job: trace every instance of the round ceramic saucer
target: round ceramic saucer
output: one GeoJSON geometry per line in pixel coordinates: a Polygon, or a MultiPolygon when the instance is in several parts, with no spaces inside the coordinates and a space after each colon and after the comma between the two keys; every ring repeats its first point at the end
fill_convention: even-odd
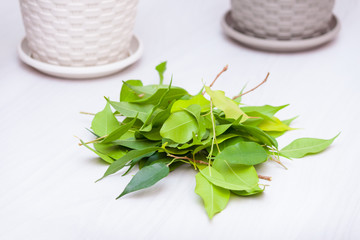
{"type": "Polygon", "coordinates": [[[260,38],[253,36],[247,35],[237,28],[236,25],[231,16],[231,12],[229,10],[224,16],[221,24],[225,34],[243,44],[254,48],[268,51],[285,52],[289,52],[300,51],[309,49],[314,48],[321,45],[326,43],[334,39],[337,35],[340,29],[340,24],[337,18],[333,15],[331,20],[329,24],[328,31],[321,35],[310,38],[299,39],[289,40],[279,40],[260,38]]]}
{"type": "Polygon", "coordinates": [[[117,62],[109,64],[90,67],[73,67],[59,66],[46,63],[35,59],[31,57],[31,52],[28,45],[27,39],[25,38],[22,40],[18,48],[18,53],[20,58],[23,62],[36,69],[49,75],[64,78],[80,79],[101,77],[113,74],[129,66],[139,60],[143,52],[143,45],[141,41],[134,35],[131,40],[128,57],[117,62]]]}

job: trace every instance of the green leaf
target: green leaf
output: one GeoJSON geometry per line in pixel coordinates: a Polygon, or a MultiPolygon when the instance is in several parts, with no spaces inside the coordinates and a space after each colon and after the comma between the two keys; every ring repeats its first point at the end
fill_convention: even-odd
{"type": "MultiPolygon", "coordinates": [[[[129,151],[124,148],[119,146],[115,146],[111,143],[94,143],[93,145],[96,151],[101,152],[99,153],[104,154],[114,159],[118,159],[125,155],[125,154],[129,151]]],[[[114,160],[110,162],[111,164],[114,160]]]]}
{"type": "Polygon", "coordinates": [[[285,104],[287,105],[277,106],[266,105],[262,106],[249,106],[241,107],[242,111],[251,116],[257,116],[256,112],[257,113],[261,114],[259,115],[264,115],[268,117],[268,118],[272,118],[278,111],[288,106],[290,104],[285,104]]]}
{"type": "Polygon", "coordinates": [[[129,102],[138,100],[142,97],[138,96],[141,95],[137,93],[130,87],[133,86],[143,86],[143,84],[141,80],[130,80],[123,82],[123,83],[120,94],[120,102],[129,102]]]}
{"type": "Polygon", "coordinates": [[[109,101],[111,100],[108,99],[107,100],[116,111],[125,116],[131,118],[133,118],[137,117],[139,119],[143,122],[145,122],[148,117],[149,113],[153,110],[153,105],[142,105],[134,103],[109,101]]]}
{"type": "MultiPolygon", "coordinates": [[[[254,180],[252,179],[248,180],[246,179],[242,179],[242,176],[240,179],[236,179],[236,181],[233,181],[235,175],[231,173],[232,168],[226,169],[227,168],[221,169],[223,172],[222,174],[213,167],[208,166],[202,170],[200,170],[200,172],[208,181],[217,186],[223,188],[231,190],[246,190],[251,189],[255,186],[249,183],[250,182],[254,180]],[[227,174],[231,175],[230,177],[226,176],[227,174]]],[[[252,166],[250,167],[244,166],[243,169],[251,168],[252,166]]],[[[249,176],[251,175],[249,174],[245,174],[249,176]]]]}
{"type": "Polygon", "coordinates": [[[253,141],[270,146],[274,146],[276,148],[278,147],[278,143],[277,143],[276,139],[271,136],[257,127],[250,126],[244,125],[234,125],[233,128],[237,130],[241,136],[250,140],[251,141],[253,141]]]}
{"type": "Polygon", "coordinates": [[[265,186],[264,188],[259,188],[261,187],[257,186],[256,187],[250,190],[236,191],[231,191],[235,194],[241,196],[249,196],[261,193],[265,190],[265,186]]]}
{"type": "Polygon", "coordinates": [[[147,166],[146,166],[139,170],[136,174],[131,180],[124,190],[117,198],[117,199],[129,193],[153,186],[156,183],[169,174],[169,168],[165,163],[161,162],[157,162],[147,166]]]}
{"type": "Polygon", "coordinates": [[[130,151],[125,155],[112,163],[108,168],[104,174],[101,178],[96,181],[98,181],[106,177],[107,176],[115,173],[122,169],[128,162],[133,160],[141,158],[145,156],[158,150],[160,149],[157,147],[150,147],[152,148],[148,148],[139,150],[134,150],[130,151]]]}
{"type": "Polygon", "coordinates": [[[258,185],[258,181],[259,181],[257,173],[254,167],[253,166],[237,165],[230,165],[226,160],[220,159],[217,158],[213,163],[213,168],[215,169],[224,176],[225,180],[225,181],[230,182],[239,186],[243,189],[230,189],[233,190],[244,190],[248,191],[253,189],[257,187],[258,185]]]}
{"type": "Polygon", "coordinates": [[[160,85],[164,83],[163,82],[164,76],[163,75],[166,70],[166,68],[167,62],[165,62],[167,61],[163,62],[156,66],[156,68],[155,68],[159,74],[160,79],[160,83],[159,83],[160,85]]]}
{"type": "Polygon", "coordinates": [[[181,111],[190,106],[196,104],[194,105],[199,105],[201,108],[201,112],[205,112],[210,110],[210,101],[206,99],[203,95],[197,95],[188,100],[177,100],[173,105],[171,109],[171,113],[178,111],[181,111]]]}
{"type": "Polygon", "coordinates": [[[142,100],[133,101],[133,103],[152,104],[156,104],[158,103],[160,98],[166,93],[166,96],[163,98],[161,106],[167,106],[169,102],[170,102],[175,99],[178,99],[187,94],[188,94],[187,91],[181,88],[177,87],[172,87],[168,90],[169,86],[165,85],[161,86],[155,93],[150,96],[151,97],[140,99],[142,100]]]}
{"type": "Polygon", "coordinates": [[[91,129],[99,136],[103,136],[108,134],[118,128],[120,125],[118,121],[111,110],[109,103],[107,102],[105,107],[102,111],[97,113],[94,117],[91,125],[91,129]]]}
{"type": "Polygon", "coordinates": [[[230,191],[217,186],[208,181],[201,173],[197,173],[195,177],[196,178],[196,182],[195,193],[197,194],[203,199],[204,203],[205,209],[210,219],[212,219],[215,214],[221,212],[226,206],[229,200],[230,196],[230,191]]]}
{"type": "Polygon", "coordinates": [[[100,142],[102,143],[108,143],[116,140],[120,138],[131,129],[135,122],[136,122],[137,118],[134,118],[133,120],[123,125],[122,125],[113,131],[106,137],[100,142]]]}
{"type": "MultiPolygon", "coordinates": [[[[275,138],[277,138],[281,136],[289,130],[285,130],[283,131],[267,131],[267,133],[271,136],[275,138]]],[[[286,126],[290,126],[290,125],[294,119],[295,120],[297,117],[297,116],[290,119],[280,121],[283,122],[281,123],[288,125],[286,126]]],[[[295,130],[297,128],[291,128],[291,130],[295,130]]]]}
{"type": "Polygon", "coordinates": [[[146,138],[153,141],[161,141],[163,139],[161,135],[160,136],[160,131],[161,127],[155,127],[157,128],[152,128],[152,130],[148,132],[141,132],[141,136],[142,135],[146,138]]]}
{"type": "Polygon", "coordinates": [[[158,141],[150,141],[147,139],[143,139],[130,138],[126,139],[122,139],[118,140],[112,142],[113,145],[117,145],[125,147],[132,149],[140,150],[141,149],[159,146],[160,142],[158,141]]]}
{"type": "Polygon", "coordinates": [[[339,134],[332,138],[327,140],[323,139],[311,138],[303,138],[297,139],[292,142],[288,145],[282,149],[280,150],[280,154],[285,156],[289,158],[301,158],[305,156],[305,155],[312,154],[320,152],[324,150],[337,138],[340,133],[339,134]]]}
{"type": "MultiPolygon", "coordinates": [[[[234,138],[239,136],[238,134],[230,133],[228,134],[224,134],[217,137],[216,142],[219,144],[229,139],[234,138]]],[[[193,154],[195,154],[202,150],[211,146],[212,142],[211,143],[211,138],[206,139],[208,140],[203,141],[203,145],[198,147],[193,150],[193,154]]]]}
{"type": "Polygon", "coordinates": [[[84,146],[93,152],[106,162],[111,163],[115,162],[113,161],[115,160],[105,154],[102,153],[98,151],[93,149],[86,144],[86,143],[81,140],[80,141],[82,144],[84,146]]]}
{"type": "MultiPolygon", "coordinates": [[[[218,145],[221,152],[226,148],[233,145],[237,144],[237,143],[245,141],[243,137],[236,136],[219,143],[218,145]]],[[[213,156],[217,156],[219,153],[217,148],[214,148],[213,151],[213,156]]]]}
{"type": "Polygon", "coordinates": [[[231,99],[226,97],[224,92],[219,90],[214,91],[209,88],[210,87],[205,87],[207,93],[211,98],[213,102],[214,106],[215,106],[220,109],[225,113],[225,117],[228,118],[237,119],[242,116],[241,121],[239,122],[243,122],[248,119],[247,115],[238,107],[237,103],[232,100],[231,99]]]}
{"type": "Polygon", "coordinates": [[[163,138],[167,138],[172,140],[178,143],[185,143],[192,139],[192,134],[193,132],[197,133],[198,131],[198,127],[195,118],[193,117],[188,113],[184,111],[179,111],[181,112],[175,112],[171,114],[169,118],[165,121],[161,129],[160,130],[160,134],[163,138]]]}
{"type": "Polygon", "coordinates": [[[259,124],[258,127],[264,131],[271,131],[282,132],[290,130],[292,130],[293,129],[281,121],[277,118],[276,117],[272,117],[271,120],[266,119],[259,124]]]}
{"type": "Polygon", "coordinates": [[[245,142],[243,141],[227,147],[223,149],[221,153],[217,155],[216,159],[220,160],[224,160],[228,162],[230,164],[252,165],[256,165],[265,162],[267,159],[267,152],[258,143],[252,142],[245,142]]]}

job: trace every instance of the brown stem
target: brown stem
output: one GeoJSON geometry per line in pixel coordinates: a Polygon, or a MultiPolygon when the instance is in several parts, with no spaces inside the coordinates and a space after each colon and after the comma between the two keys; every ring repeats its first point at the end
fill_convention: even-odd
{"type": "Polygon", "coordinates": [[[284,169],[288,170],[288,168],[279,160],[272,156],[271,155],[270,159],[275,162],[279,164],[283,167],[284,167],[284,169]]]}
{"type": "MultiPolygon", "coordinates": [[[[211,88],[214,84],[216,81],[220,76],[223,72],[227,71],[228,67],[228,65],[226,65],[222,70],[222,71],[218,73],[216,77],[213,81],[209,86],[211,88]]],[[[205,91],[203,91],[202,95],[206,94],[205,93],[205,91]]]]}
{"type": "Polygon", "coordinates": [[[195,160],[186,156],[177,156],[170,154],[167,155],[176,159],[181,159],[190,161],[206,165],[208,164],[207,162],[200,160],[195,160]]]}
{"type": "Polygon", "coordinates": [[[273,180],[272,179],[272,177],[266,176],[265,176],[258,174],[258,178],[269,181],[273,180]]]}
{"type": "Polygon", "coordinates": [[[268,78],[270,73],[269,74],[268,72],[266,77],[260,84],[253,88],[248,91],[238,95],[232,98],[233,100],[244,95],[253,91],[259,87],[266,82],[268,78]]]}

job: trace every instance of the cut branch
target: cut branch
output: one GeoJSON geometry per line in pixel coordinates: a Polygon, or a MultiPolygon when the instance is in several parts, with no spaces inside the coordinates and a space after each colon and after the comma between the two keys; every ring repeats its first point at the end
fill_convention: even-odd
{"type": "Polygon", "coordinates": [[[266,176],[265,176],[258,174],[258,178],[261,179],[269,181],[273,180],[272,179],[272,177],[266,176]]]}
{"type": "Polygon", "coordinates": [[[277,159],[273,156],[271,156],[270,159],[275,162],[279,164],[283,167],[284,167],[284,169],[288,170],[288,169],[281,161],[277,159]]]}
{"type": "Polygon", "coordinates": [[[260,84],[246,92],[240,94],[232,98],[233,100],[244,95],[253,91],[259,87],[266,82],[268,78],[270,73],[269,74],[268,72],[266,77],[260,84]]]}
{"type": "MultiPolygon", "coordinates": [[[[85,143],[85,144],[96,143],[98,141],[103,139],[107,137],[109,135],[105,135],[105,136],[100,137],[91,141],[85,143]]],[[[84,144],[80,143],[77,145],[81,146],[84,144]]]]}
{"type": "Polygon", "coordinates": [[[94,113],[84,112],[80,112],[80,114],[91,115],[96,115],[94,113]]]}
{"type": "Polygon", "coordinates": [[[201,160],[195,160],[186,156],[177,156],[170,154],[167,155],[176,159],[179,159],[191,161],[197,163],[203,164],[206,165],[209,163],[201,160]]]}
{"type": "MultiPolygon", "coordinates": [[[[218,73],[216,77],[213,81],[209,86],[211,88],[214,84],[216,81],[220,76],[223,72],[227,71],[228,67],[228,65],[226,65],[222,70],[222,71],[218,73]]],[[[206,91],[203,91],[202,95],[204,95],[206,91]]]]}

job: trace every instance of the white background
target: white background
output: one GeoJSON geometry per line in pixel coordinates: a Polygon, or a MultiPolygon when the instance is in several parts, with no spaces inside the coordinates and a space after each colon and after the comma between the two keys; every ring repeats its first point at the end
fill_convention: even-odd
{"type": "Polygon", "coordinates": [[[229,1],[218,0],[206,1],[195,0],[175,1],[164,0],[140,1],[135,33],[145,44],[145,53],[140,61],[122,72],[106,78],[90,80],[65,80],[46,76],[21,63],[15,53],[24,33],[18,1],[4,1],[0,2],[0,204],[0,239],[228,239],[360,239],[360,189],[359,185],[360,161],[359,121],[360,83],[360,5],[358,0],[338,0],[334,10],[343,25],[340,34],[334,42],[312,51],[288,54],[267,53],[246,48],[227,38],[221,30],[220,22],[223,15],[230,7],[229,1]],[[229,70],[219,79],[213,88],[225,90],[229,96],[235,96],[246,82],[250,88],[262,81],[267,72],[271,73],[269,81],[256,91],[243,98],[244,103],[254,105],[270,104],[274,105],[291,104],[288,108],[281,111],[279,116],[284,119],[299,115],[292,126],[300,129],[289,133],[279,138],[279,146],[284,146],[297,137],[331,138],[341,131],[341,135],[330,148],[321,154],[291,161],[283,159],[288,171],[271,161],[258,168],[260,174],[272,176],[273,180],[262,195],[245,198],[231,198],[227,208],[209,221],[200,198],[194,193],[195,181],[195,172],[189,167],[180,168],[155,186],[147,190],[129,195],[119,200],[114,200],[129,181],[134,171],[126,177],[116,174],[94,184],[108,167],[87,150],[78,146],[75,135],[89,141],[91,137],[85,128],[90,126],[92,116],[80,115],[79,111],[98,112],[105,104],[104,95],[117,100],[123,79],[142,79],[146,85],[159,81],[154,66],[164,60],[168,61],[167,81],[174,74],[174,84],[186,88],[195,94],[202,86],[201,78],[209,84],[224,65],[229,64],[229,70]]]}

